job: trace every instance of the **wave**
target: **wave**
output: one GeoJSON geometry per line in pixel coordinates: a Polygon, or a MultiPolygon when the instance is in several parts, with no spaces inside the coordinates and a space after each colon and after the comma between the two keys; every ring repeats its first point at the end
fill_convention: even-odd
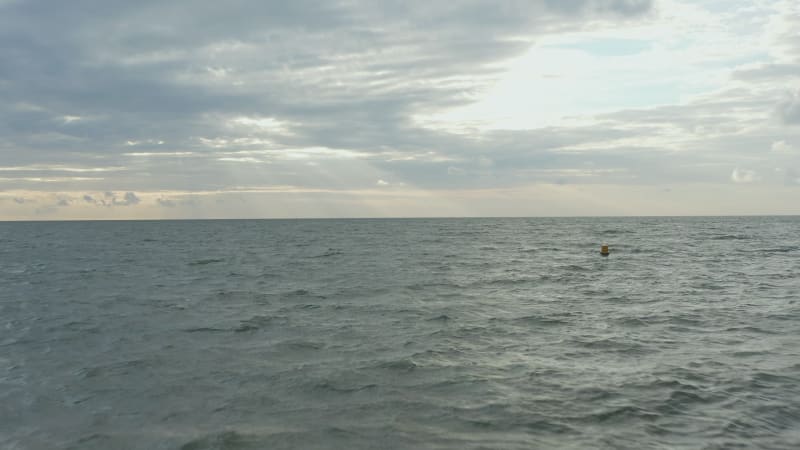
{"type": "Polygon", "coordinates": [[[537,248],[522,250],[526,252],[547,251],[554,252],[558,252],[562,251],[562,249],[558,247],[550,246],[544,246],[540,247],[537,247],[537,248]]]}
{"type": "Polygon", "coordinates": [[[779,247],[767,248],[755,250],[757,252],[769,254],[779,253],[787,253],[796,252],[800,251],[800,246],[791,245],[787,246],[783,246],[779,247]]]}
{"type": "Polygon", "coordinates": [[[301,288],[302,289],[297,289],[283,293],[281,296],[284,300],[309,299],[326,299],[327,297],[323,295],[316,294],[309,290],[301,288]]]}
{"type": "Polygon", "coordinates": [[[316,390],[339,393],[353,393],[362,391],[375,389],[379,386],[373,383],[360,385],[349,385],[336,384],[326,380],[318,383],[312,387],[316,390]]]}
{"type": "Polygon", "coordinates": [[[747,240],[754,239],[750,236],[746,235],[737,235],[728,234],[724,235],[719,235],[708,238],[711,240],[747,240]]]}
{"type": "Polygon", "coordinates": [[[392,371],[409,372],[413,371],[418,368],[418,364],[410,359],[406,358],[399,359],[386,361],[381,362],[373,366],[375,368],[392,371]]]}
{"type": "Polygon", "coordinates": [[[622,317],[624,318],[615,319],[617,323],[623,326],[630,327],[646,327],[651,325],[650,321],[646,319],[635,317],[622,317]]]}
{"type": "Polygon", "coordinates": [[[487,280],[479,280],[472,283],[471,286],[491,286],[495,287],[500,286],[511,286],[531,284],[540,281],[540,277],[511,277],[509,278],[498,278],[487,280]]]}
{"type": "MultiPolygon", "coordinates": [[[[544,433],[560,435],[573,433],[577,430],[566,424],[553,420],[546,419],[522,420],[517,420],[507,417],[500,418],[494,417],[486,417],[488,418],[462,419],[461,420],[474,428],[478,428],[484,432],[506,432],[518,429],[523,429],[528,432],[533,433],[544,433]]],[[[505,412],[505,416],[510,416],[512,413],[505,412]]]]}
{"type": "Polygon", "coordinates": [[[241,333],[258,331],[273,325],[284,325],[288,320],[286,316],[277,316],[255,315],[247,319],[240,320],[238,325],[226,327],[212,326],[199,326],[182,329],[186,333],[222,333],[226,332],[241,333]]]}
{"type": "Polygon", "coordinates": [[[103,364],[91,367],[85,367],[79,370],[78,372],[81,378],[105,378],[111,376],[116,376],[128,374],[129,372],[151,366],[151,363],[143,359],[131,359],[133,360],[121,361],[107,364],[103,364]]]}
{"type": "Polygon", "coordinates": [[[342,250],[333,248],[329,248],[328,250],[321,254],[312,257],[315,258],[324,258],[343,255],[344,253],[342,250]]]}
{"type": "Polygon", "coordinates": [[[405,288],[410,290],[419,291],[425,290],[431,288],[446,288],[457,289],[462,287],[461,285],[454,283],[449,282],[431,281],[426,282],[419,282],[410,284],[405,286],[405,288]]]}
{"type": "Polygon", "coordinates": [[[593,270],[588,267],[580,265],[574,264],[569,264],[571,265],[560,266],[556,269],[568,272],[586,272],[591,270],[593,270]]]}
{"type": "Polygon", "coordinates": [[[592,424],[600,424],[607,425],[621,423],[629,423],[634,420],[654,421],[662,417],[660,413],[643,408],[631,405],[612,408],[578,417],[578,420],[592,424]]]}
{"type": "Polygon", "coordinates": [[[727,397],[723,395],[711,395],[705,396],[696,391],[679,389],[670,392],[668,396],[656,409],[660,412],[666,415],[682,414],[698,405],[703,405],[715,403],[727,397]]]}
{"type": "Polygon", "coordinates": [[[447,322],[451,320],[451,319],[448,315],[444,314],[431,318],[427,319],[429,321],[443,322],[447,322]]]}
{"type": "Polygon", "coordinates": [[[748,325],[743,326],[738,326],[726,328],[725,331],[728,332],[747,333],[768,334],[773,335],[782,334],[782,333],[754,326],[748,325]]]}
{"type": "Polygon", "coordinates": [[[202,259],[194,261],[188,263],[189,266],[198,266],[224,262],[224,259],[212,258],[208,258],[206,259],[202,259]]]}
{"type": "Polygon", "coordinates": [[[764,388],[772,386],[783,386],[795,388],[800,382],[800,376],[790,376],[760,371],[752,375],[749,383],[751,388],[764,388]]]}
{"type": "Polygon", "coordinates": [[[575,343],[584,348],[603,351],[616,352],[628,354],[645,354],[650,350],[645,346],[635,342],[621,341],[617,339],[609,338],[601,338],[603,339],[589,340],[576,340],[575,343]]]}
{"type": "Polygon", "coordinates": [[[273,324],[275,320],[286,319],[283,316],[279,317],[260,315],[255,315],[248,319],[241,321],[239,325],[231,330],[238,333],[256,331],[263,329],[273,324]]]}
{"type": "Polygon", "coordinates": [[[183,330],[184,332],[189,333],[209,333],[228,332],[232,330],[228,329],[211,327],[195,327],[193,328],[188,328],[183,330]]]}
{"type": "Polygon", "coordinates": [[[211,434],[191,441],[182,445],[179,450],[234,450],[262,448],[263,442],[259,436],[246,434],[231,430],[211,434]]]}
{"type": "Polygon", "coordinates": [[[322,350],[327,346],[323,343],[305,340],[290,340],[277,343],[276,346],[280,348],[293,351],[316,350],[322,350]]]}
{"type": "Polygon", "coordinates": [[[513,319],[512,322],[516,324],[528,325],[549,326],[557,326],[566,325],[571,322],[559,319],[531,315],[533,316],[526,316],[513,319]]]}

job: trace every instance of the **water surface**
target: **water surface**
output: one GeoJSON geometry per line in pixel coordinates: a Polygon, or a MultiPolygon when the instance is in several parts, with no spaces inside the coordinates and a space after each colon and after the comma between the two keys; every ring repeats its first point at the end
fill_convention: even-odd
{"type": "Polygon", "coordinates": [[[728,218],[434,219],[0,223],[0,449],[139,449],[578,448],[800,448],[800,217],[728,218]],[[602,242],[611,244],[611,257],[598,256],[602,242]]]}

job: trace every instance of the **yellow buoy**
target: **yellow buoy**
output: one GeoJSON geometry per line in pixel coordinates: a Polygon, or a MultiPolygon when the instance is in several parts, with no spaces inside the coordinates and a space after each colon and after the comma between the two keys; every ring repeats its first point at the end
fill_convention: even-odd
{"type": "Polygon", "coordinates": [[[600,252],[601,256],[609,256],[609,246],[606,244],[602,244],[600,252]]]}

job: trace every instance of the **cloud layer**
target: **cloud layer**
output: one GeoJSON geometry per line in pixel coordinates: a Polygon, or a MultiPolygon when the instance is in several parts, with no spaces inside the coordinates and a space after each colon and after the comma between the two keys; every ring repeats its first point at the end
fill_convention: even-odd
{"type": "MultiPolygon", "coordinates": [[[[607,189],[619,200],[639,188],[677,194],[692,186],[726,195],[726,188],[793,189],[789,174],[800,170],[797,153],[774,148],[800,148],[800,41],[797,37],[800,13],[794,2],[735,2],[723,11],[710,2],[624,0],[405,2],[193,1],[123,3],[82,0],[74,2],[10,1],[0,3],[0,203],[1,218],[197,216],[242,215],[238,203],[270,205],[258,212],[265,216],[430,215],[423,202],[435,197],[465,215],[507,215],[596,214],[596,208],[547,189],[607,189]],[[546,196],[539,211],[508,200],[502,208],[471,209],[480,195],[523,190],[546,196]]],[[[666,200],[642,213],[680,213],[680,201],[666,200]]],[[[764,203],[755,199],[753,212],[764,203]]]]}

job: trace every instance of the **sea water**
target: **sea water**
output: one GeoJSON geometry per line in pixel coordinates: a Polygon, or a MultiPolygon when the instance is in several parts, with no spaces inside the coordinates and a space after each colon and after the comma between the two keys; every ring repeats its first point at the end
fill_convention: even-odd
{"type": "Polygon", "coordinates": [[[0,448],[7,449],[529,449],[800,448],[800,217],[728,217],[724,218],[581,218],[199,221],[0,223],[0,448]],[[600,257],[600,244],[610,244],[610,257],[600,257]]]}

